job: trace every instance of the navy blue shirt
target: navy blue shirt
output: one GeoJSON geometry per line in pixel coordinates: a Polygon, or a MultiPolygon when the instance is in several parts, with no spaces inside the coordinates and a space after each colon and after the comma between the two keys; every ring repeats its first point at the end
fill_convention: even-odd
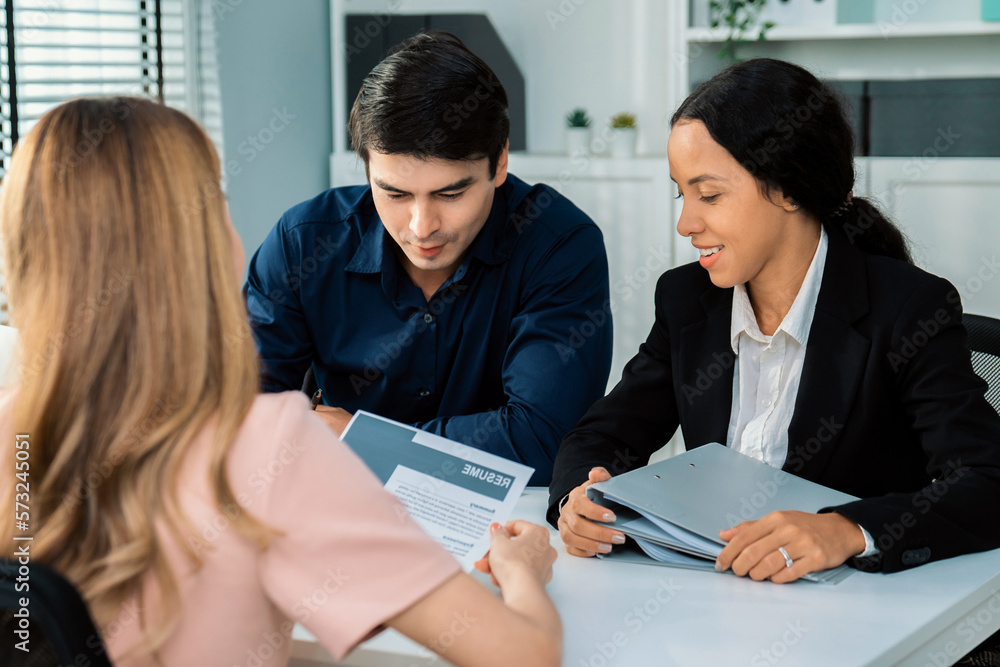
{"type": "Polygon", "coordinates": [[[612,335],[607,259],[600,229],[581,211],[547,185],[530,186],[510,175],[495,193],[491,213],[460,266],[428,301],[409,278],[393,251],[395,243],[379,220],[369,186],[334,188],[287,211],[252,258],[244,291],[262,362],[264,391],[298,390],[311,363],[326,405],[373,412],[534,467],[531,485],[548,485],[560,440],[592,404],[604,395],[611,363],[612,335]]]}

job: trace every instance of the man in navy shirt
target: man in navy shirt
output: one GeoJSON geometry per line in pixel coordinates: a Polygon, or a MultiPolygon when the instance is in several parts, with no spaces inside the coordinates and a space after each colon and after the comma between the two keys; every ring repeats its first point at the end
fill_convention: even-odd
{"type": "Polygon", "coordinates": [[[401,44],[366,77],[349,118],[352,144],[365,164],[370,185],[332,189],[287,211],[251,260],[244,294],[262,359],[264,391],[299,389],[311,365],[323,397],[317,411],[339,435],[354,411],[362,408],[536,468],[531,484],[548,484],[560,440],[592,403],[604,395],[610,367],[612,335],[608,270],[602,235],[596,225],[569,201],[545,185],[530,186],[507,173],[509,121],[506,93],[489,67],[451,34],[423,33],[401,44]]]}

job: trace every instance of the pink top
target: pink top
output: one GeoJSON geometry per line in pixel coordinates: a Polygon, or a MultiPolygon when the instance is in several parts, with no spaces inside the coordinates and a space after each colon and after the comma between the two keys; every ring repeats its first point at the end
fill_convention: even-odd
{"type": "MultiPolygon", "coordinates": [[[[285,535],[274,537],[268,550],[260,552],[229,523],[237,507],[220,512],[214,502],[205,470],[213,427],[206,427],[200,435],[182,474],[182,507],[198,534],[209,542],[201,569],[195,572],[163,525],[158,521],[159,534],[178,581],[183,606],[178,626],[159,654],[169,667],[196,665],[224,665],[285,666],[290,658],[292,624],[299,621],[339,660],[382,623],[417,602],[461,570],[457,561],[421,530],[355,454],[332,434],[327,425],[310,411],[304,394],[290,392],[257,397],[231,449],[228,466],[230,483],[240,505],[285,535]]],[[[150,657],[121,661],[121,655],[140,637],[136,602],[128,602],[119,617],[101,629],[114,664],[125,667],[156,664],[150,657]]],[[[147,619],[157,619],[155,592],[147,582],[147,619]]]]}

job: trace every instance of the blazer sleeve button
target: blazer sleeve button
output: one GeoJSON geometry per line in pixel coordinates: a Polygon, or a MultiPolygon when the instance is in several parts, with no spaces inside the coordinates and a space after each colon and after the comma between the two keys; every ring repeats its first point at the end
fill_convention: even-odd
{"type": "Polygon", "coordinates": [[[904,565],[919,565],[930,561],[931,551],[929,547],[923,547],[916,549],[910,549],[903,552],[901,556],[901,560],[904,565]]]}

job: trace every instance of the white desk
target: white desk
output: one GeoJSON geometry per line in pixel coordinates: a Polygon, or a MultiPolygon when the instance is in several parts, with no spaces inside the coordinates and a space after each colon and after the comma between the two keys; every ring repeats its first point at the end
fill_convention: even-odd
{"type": "MultiPolygon", "coordinates": [[[[620,564],[567,556],[555,531],[551,539],[560,552],[548,590],[561,613],[565,630],[564,663],[567,667],[592,667],[664,665],[748,665],[755,667],[886,665],[929,667],[949,666],[1000,627],[1000,550],[933,563],[892,575],[857,573],[835,586],[801,582],[783,586],[741,579],[731,575],[652,566],[620,564]]],[[[352,653],[342,665],[444,665],[423,648],[394,633],[385,633],[352,653]]],[[[297,628],[292,665],[333,664],[330,655],[301,628],[297,628]]],[[[513,516],[544,524],[547,491],[532,487],[522,497],[513,516]]]]}

